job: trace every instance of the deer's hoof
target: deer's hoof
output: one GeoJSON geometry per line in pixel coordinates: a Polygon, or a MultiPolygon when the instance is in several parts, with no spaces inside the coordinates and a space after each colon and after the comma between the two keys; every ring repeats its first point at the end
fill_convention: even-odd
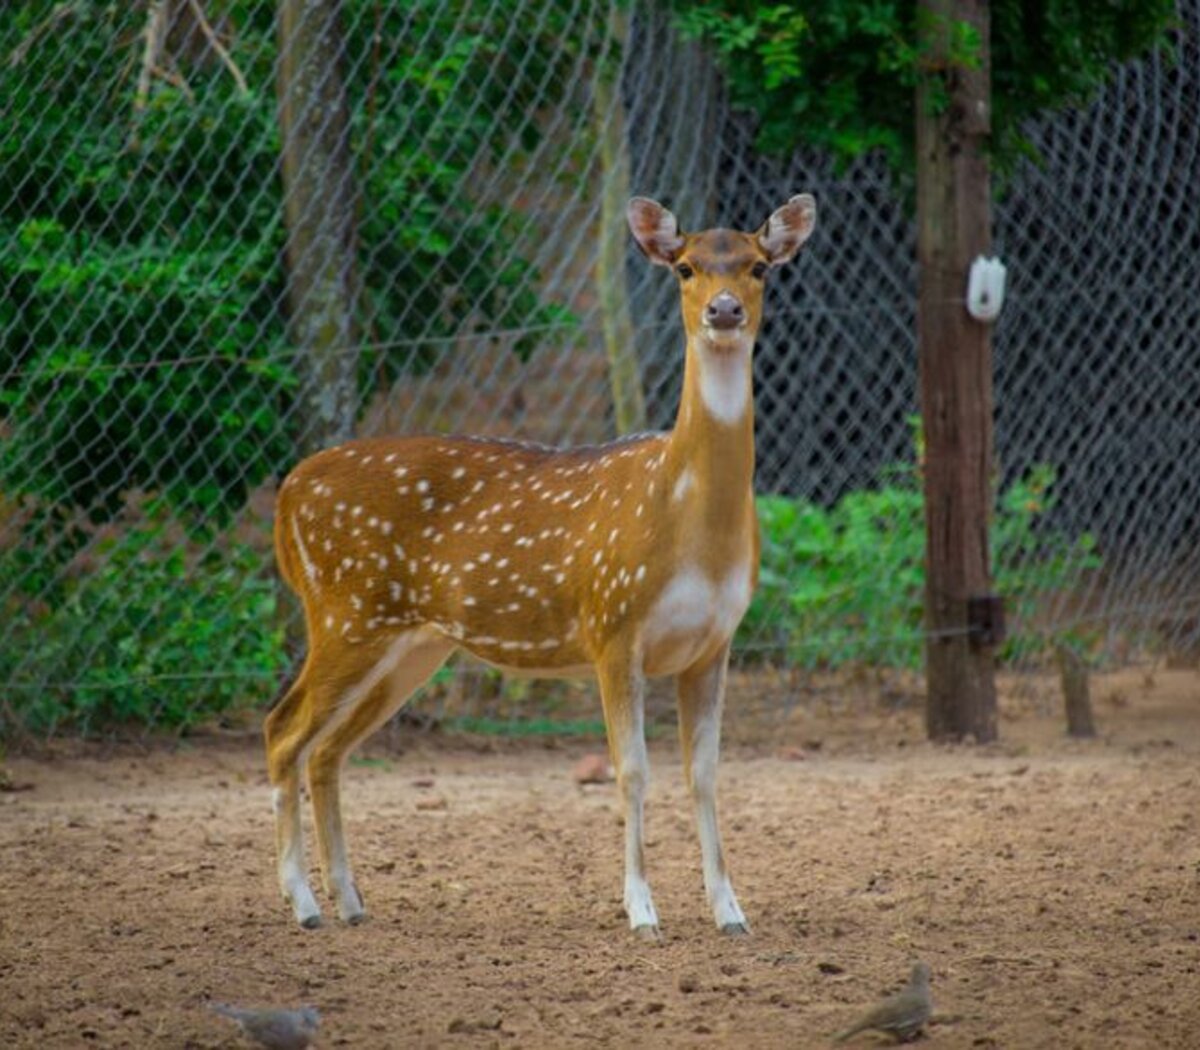
{"type": "Polygon", "coordinates": [[[633,933],[638,939],[647,943],[661,943],[662,937],[658,926],[653,924],[646,924],[633,927],[633,933]]]}
{"type": "Polygon", "coordinates": [[[747,924],[743,922],[731,922],[723,924],[720,928],[720,931],[723,935],[731,937],[744,937],[749,936],[750,932],[747,924]]]}
{"type": "Polygon", "coordinates": [[[347,925],[359,925],[365,918],[365,908],[361,894],[356,887],[351,887],[347,894],[343,896],[339,903],[339,916],[347,925]]]}

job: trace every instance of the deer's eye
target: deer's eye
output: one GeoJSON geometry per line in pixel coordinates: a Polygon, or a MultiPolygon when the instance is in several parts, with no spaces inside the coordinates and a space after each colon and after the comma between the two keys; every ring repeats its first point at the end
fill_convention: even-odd
{"type": "Polygon", "coordinates": [[[767,263],[760,261],[755,263],[751,271],[753,277],[757,279],[763,279],[765,276],[769,268],[767,263]]]}
{"type": "Polygon", "coordinates": [[[692,267],[686,263],[681,263],[675,268],[678,275],[682,280],[686,280],[690,278],[694,275],[694,271],[692,267]]]}

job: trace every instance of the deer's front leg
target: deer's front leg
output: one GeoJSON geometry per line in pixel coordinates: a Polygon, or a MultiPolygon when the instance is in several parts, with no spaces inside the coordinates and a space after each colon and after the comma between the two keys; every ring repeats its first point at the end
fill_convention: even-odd
{"type": "Polygon", "coordinates": [[[701,847],[705,888],[718,928],[725,934],[742,935],[749,933],[748,924],[738,902],[725,866],[716,807],[716,783],[719,755],[721,723],[729,647],[725,646],[715,657],[680,674],[677,681],[680,732],[685,774],[694,803],[701,847]]]}
{"type": "Polygon", "coordinates": [[[625,845],[624,905],[632,929],[640,938],[658,940],[658,919],[645,873],[643,816],[645,795],[649,773],[644,733],[644,677],[640,663],[633,649],[614,645],[599,664],[598,673],[610,753],[623,805],[625,845]]]}

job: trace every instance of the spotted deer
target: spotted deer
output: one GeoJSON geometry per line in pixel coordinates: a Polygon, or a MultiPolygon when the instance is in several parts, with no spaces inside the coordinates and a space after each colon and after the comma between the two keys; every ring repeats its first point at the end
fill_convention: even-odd
{"type": "Polygon", "coordinates": [[[652,263],[673,268],[679,283],[686,343],[681,402],[673,430],[565,450],[468,436],[357,439],[301,461],[280,486],[275,523],[278,568],[304,604],[308,655],[296,680],[265,720],[265,741],[274,801],[280,886],[302,927],[319,926],[321,911],[305,878],[299,789],[302,766],[307,772],[324,883],[344,922],[360,922],[365,908],[351,871],[339,803],[340,774],[349,752],[390,717],[459,648],[503,670],[538,676],[596,675],[624,818],[625,858],[624,904],[632,930],[649,939],[658,937],[658,918],[643,868],[643,804],[648,775],[643,709],[644,682],[651,676],[677,676],[678,718],[684,768],[696,812],[706,893],[719,930],[731,935],[749,932],[723,860],[715,800],[721,714],[731,640],[757,581],[759,542],[753,495],[754,439],[751,362],[768,271],[789,261],[810,235],[817,213],[812,195],[795,195],[752,234],[721,229],[685,235],[670,211],[652,200],[634,197],[627,210],[636,243],[652,263]]]}

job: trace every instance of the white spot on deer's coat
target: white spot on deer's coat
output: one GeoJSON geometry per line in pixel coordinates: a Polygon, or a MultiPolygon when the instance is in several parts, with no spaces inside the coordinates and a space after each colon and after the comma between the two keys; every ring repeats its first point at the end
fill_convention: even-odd
{"type": "Polygon", "coordinates": [[[292,525],[294,539],[304,572],[307,578],[315,585],[319,578],[319,570],[316,564],[312,560],[302,539],[298,520],[293,518],[292,525]]]}
{"type": "Polygon", "coordinates": [[[422,493],[428,492],[430,486],[428,480],[422,479],[416,482],[416,488],[417,492],[422,493]]]}
{"type": "Polygon", "coordinates": [[[692,472],[689,467],[681,473],[675,484],[673,492],[673,500],[677,502],[681,501],[693,486],[694,481],[692,472]]]}

